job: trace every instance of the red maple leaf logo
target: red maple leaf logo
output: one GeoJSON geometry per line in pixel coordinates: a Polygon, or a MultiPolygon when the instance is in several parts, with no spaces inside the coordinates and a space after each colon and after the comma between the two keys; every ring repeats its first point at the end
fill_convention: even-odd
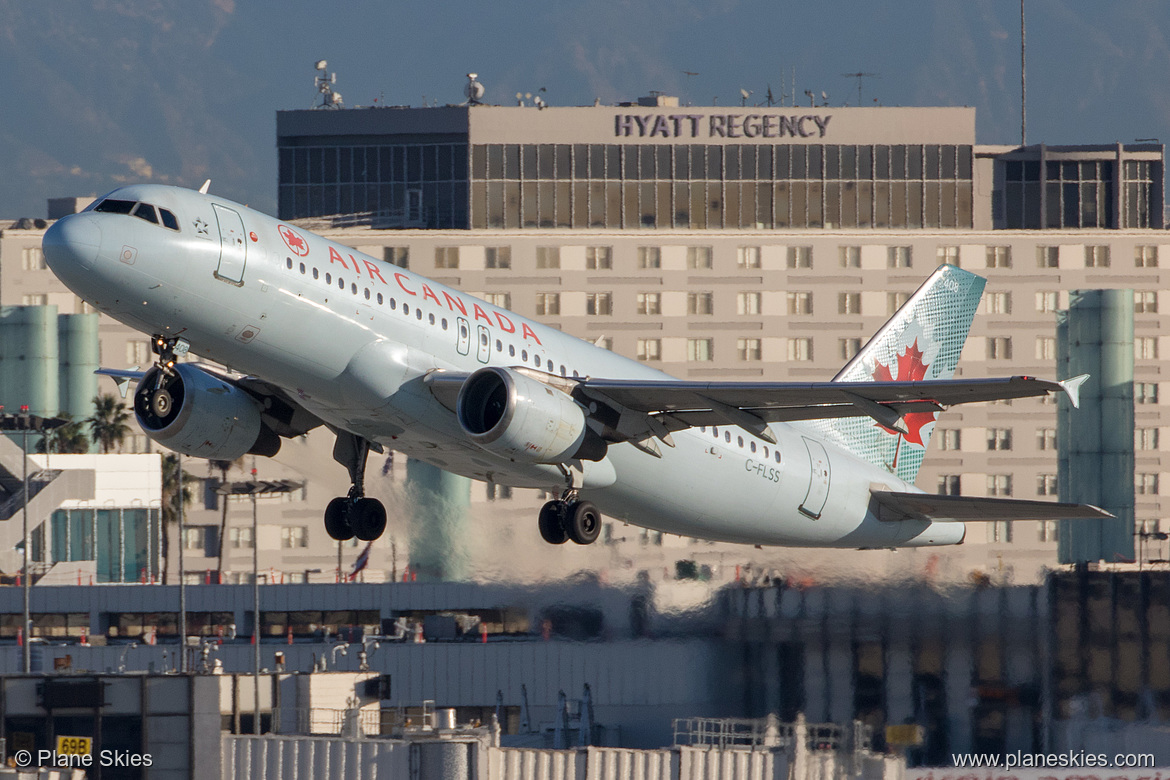
{"type": "Polygon", "coordinates": [[[287,226],[280,226],[279,231],[286,244],[293,253],[301,257],[308,255],[308,246],[304,239],[296,232],[287,226]]]}
{"type": "MultiPolygon", "coordinates": [[[[923,352],[918,348],[916,339],[913,345],[906,347],[905,352],[897,356],[898,377],[892,376],[889,367],[876,360],[872,378],[877,382],[910,381],[920,381],[924,379],[929,366],[923,362],[923,352]]],[[[909,432],[904,434],[879,424],[882,429],[891,434],[902,436],[906,441],[925,447],[921,434],[922,429],[926,424],[936,422],[936,412],[912,412],[902,416],[909,432]]]]}

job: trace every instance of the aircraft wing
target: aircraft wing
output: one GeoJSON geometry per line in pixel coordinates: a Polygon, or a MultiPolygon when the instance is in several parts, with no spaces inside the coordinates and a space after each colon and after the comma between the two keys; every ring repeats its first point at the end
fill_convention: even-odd
{"type": "MultiPolygon", "coordinates": [[[[803,420],[869,416],[886,427],[905,431],[904,416],[914,413],[934,413],[959,404],[1041,396],[1063,391],[1077,406],[1079,389],[1087,374],[1060,382],[1023,376],[1005,378],[890,382],[753,383],[749,382],[699,382],[676,380],[571,379],[516,366],[517,371],[562,390],[591,410],[590,416],[606,440],[643,442],[655,437],[672,446],[669,433],[691,427],[727,424],[739,426],[765,440],[775,441],[766,424],[803,420]]],[[[460,386],[469,375],[455,372],[433,372],[425,380],[438,399],[453,411],[460,386]]]]}
{"type": "Polygon", "coordinates": [[[1113,519],[1112,514],[1092,505],[1006,498],[976,497],[872,490],[871,494],[878,505],[878,515],[880,520],[894,520],[915,519],[942,522],[1077,519],[1113,519]]]}

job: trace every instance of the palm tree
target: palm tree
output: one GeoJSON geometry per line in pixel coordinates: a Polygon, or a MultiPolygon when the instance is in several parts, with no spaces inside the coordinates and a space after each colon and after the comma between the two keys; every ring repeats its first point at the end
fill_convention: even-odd
{"type": "Polygon", "coordinates": [[[85,421],[74,421],[69,413],[63,412],[57,415],[68,422],[46,432],[37,445],[37,451],[43,453],[74,454],[88,453],[90,446],[89,440],[85,434],[82,426],[85,421]]]}
{"type": "MultiPolygon", "coordinates": [[[[184,506],[190,503],[192,496],[189,484],[199,479],[184,472],[181,476],[181,490],[180,486],[180,476],[179,457],[175,454],[167,454],[162,457],[162,520],[163,584],[167,584],[167,576],[170,545],[170,528],[172,524],[178,524],[180,503],[184,506]]],[[[180,530],[179,544],[183,543],[180,530]]],[[[180,578],[183,572],[179,572],[180,578]]]]}
{"type": "Polygon", "coordinates": [[[127,422],[131,418],[126,405],[115,396],[108,394],[100,394],[94,398],[94,414],[84,422],[87,422],[92,439],[100,445],[103,454],[107,454],[122,443],[131,429],[127,422]]]}

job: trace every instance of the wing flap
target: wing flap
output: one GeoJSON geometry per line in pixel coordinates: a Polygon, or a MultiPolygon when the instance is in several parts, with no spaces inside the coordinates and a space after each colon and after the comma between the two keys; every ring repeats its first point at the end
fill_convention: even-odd
{"type": "Polygon", "coordinates": [[[960,496],[888,491],[875,489],[870,493],[878,505],[878,515],[880,520],[898,520],[911,519],[943,522],[1078,519],[1113,519],[1112,514],[1092,505],[1006,498],[960,496]]]}

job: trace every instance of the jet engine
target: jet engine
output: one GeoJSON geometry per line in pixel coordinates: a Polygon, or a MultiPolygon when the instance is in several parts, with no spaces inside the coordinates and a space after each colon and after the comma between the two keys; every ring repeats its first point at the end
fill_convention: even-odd
{"type": "Polygon", "coordinates": [[[484,367],[471,374],[460,388],[456,406],[458,422],[472,441],[489,452],[517,461],[537,463],[557,463],[576,458],[599,461],[605,457],[607,445],[603,439],[586,425],[586,412],[566,393],[515,371],[499,367],[484,367]]]}
{"type": "Polygon", "coordinates": [[[190,364],[175,365],[172,376],[160,377],[160,369],[156,367],[147,372],[139,383],[134,396],[134,408],[137,421],[148,437],[171,450],[196,457],[221,460],[234,460],[245,454],[275,455],[280,447],[280,437],[263,424],[259,405],[249,394],[224,379],[190,364]]]}

